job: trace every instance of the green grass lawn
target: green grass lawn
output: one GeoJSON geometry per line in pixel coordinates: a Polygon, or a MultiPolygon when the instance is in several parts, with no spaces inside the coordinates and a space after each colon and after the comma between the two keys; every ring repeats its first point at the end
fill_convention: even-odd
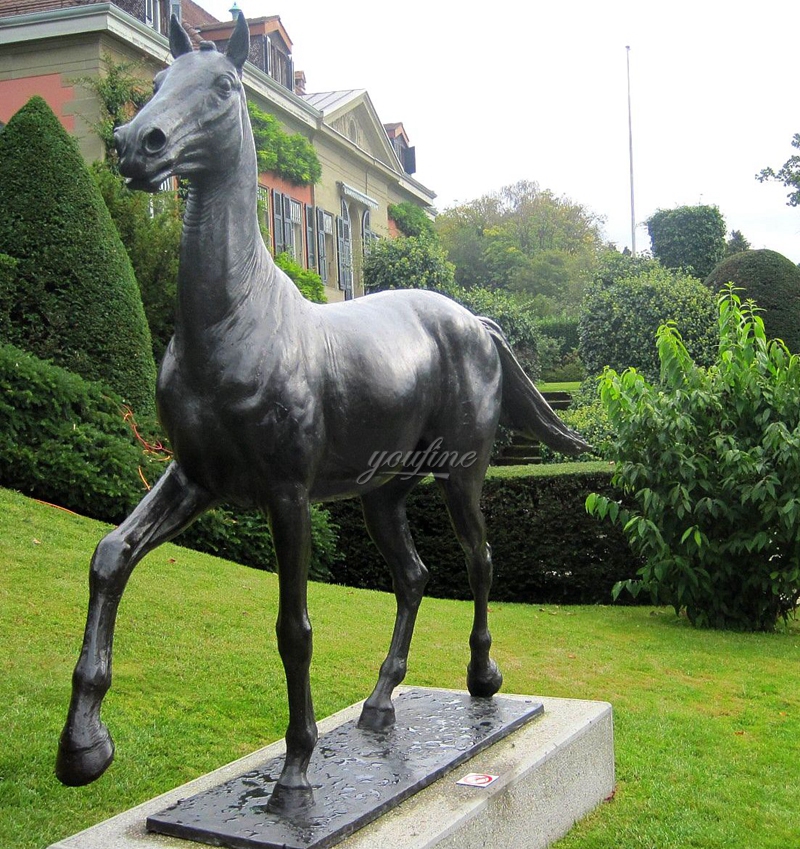
{"type": "MultiPolygon", "coordinates": [[[[103,712],[117,744],[117,760],[98,783],[79,789],[61,787],[53,775],[54,752],[67,708],[71,672],[79,649],[86,606],[88,560],[105,527],[0,489],[0,848],[37,849],[281,737],[286,723],[284,680],[275,644],[276,576],[168,545],[151,554],[134,573],[121,607],[115,646],[114,683],[103,712]]],[[[665,609],[590,607],[564,608],[493,604],[491,618],[497,658],[506,675],[505,691],[604,700],[614,705],[618,788],[613,801],[603,805],[557,844],[560,849],[713,849],[788,849],[800,845],[800,624],[773,635],[743,635],[696,631],[665,609]]],[[[378,593],[314,584],[309,595],[315,634],[313,685],[318,716],[325,716],[369,694],[393,624],[394,598],[378,593]]],[[[463,688],[471,610],[466,603],[425,599],[416,631],[407,684],[463,688]]]]}

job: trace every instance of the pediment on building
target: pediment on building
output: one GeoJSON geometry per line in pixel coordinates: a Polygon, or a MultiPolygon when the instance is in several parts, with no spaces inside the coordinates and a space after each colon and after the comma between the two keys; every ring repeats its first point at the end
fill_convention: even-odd
{"type": "Polygon", "coordinates": [[[324,122],[361,149],[399,173],[404,172],[389,140],[383,125],[375,110],[368,93],[365,89],[306,94],[303,99],[322,112],[324,122]]]}

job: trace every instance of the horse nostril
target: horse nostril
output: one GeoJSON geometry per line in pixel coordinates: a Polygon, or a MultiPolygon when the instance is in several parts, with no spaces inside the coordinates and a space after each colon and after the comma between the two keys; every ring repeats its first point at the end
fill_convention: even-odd
{"type": "Polygon", "coordinates": [[[153,128],[143,137],[143,145],[146,152],[150,154],[155,154],[159,152],[165,147],[167,140],[165,133],[158,128],[153,128]]]}

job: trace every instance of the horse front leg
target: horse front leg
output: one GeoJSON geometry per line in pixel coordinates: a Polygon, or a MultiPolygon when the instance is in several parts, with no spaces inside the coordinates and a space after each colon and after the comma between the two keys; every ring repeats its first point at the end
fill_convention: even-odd
{"type": "Polygon", "coordinates": [[[285,812],[312,803],[313,796],[307,776],[307,767],[317,740],[317,731],[311,693],[309,672],[312,653],[312,631],[307,608],[307,586],[311,544],[310,506],[307,492],[300,487],[287,488],[269,504],[268,512],[278,566],[279,590],[279,610],[276,628],[279,652],[284,667],[288,692],[289,722],[286,734],[286,754],[283,769],[268,804],[270,811],[285,812]]]}
{"type": "Polygon", "coordinates": [[[71,699],[66,723],[60,739],[56,763],[56,775],[62,783],[71,786],[82,786],[95,780],[107,769],[114,757],[114,743],[100,715],[102,701],[111,684],[113,635],[118,606],[127,581],[134,567],[143,556],[161,543],[175,536],[212,504],[212,498],[207,491],[191,483],[177,464],[173,463],[122,525],[105,536],[97,546],[90,567],[90,597],[82,650],[73,674],[71,699]]]}

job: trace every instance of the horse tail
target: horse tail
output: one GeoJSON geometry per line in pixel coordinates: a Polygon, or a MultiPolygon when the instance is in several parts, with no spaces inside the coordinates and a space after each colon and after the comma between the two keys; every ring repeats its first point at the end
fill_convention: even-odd
{"type": "Polygon", "coordinates": [[[591,448],[579,434],[567,426],[556,414],[525,372],[513,352],[509,343],[501,329],[494,321],[485,317],[478,317],[495,344],[501,363],[503,379],[501,417],[501,424],[525,435],[537,439],[554,450],[567,454],[578,454],[591,448]]]}

